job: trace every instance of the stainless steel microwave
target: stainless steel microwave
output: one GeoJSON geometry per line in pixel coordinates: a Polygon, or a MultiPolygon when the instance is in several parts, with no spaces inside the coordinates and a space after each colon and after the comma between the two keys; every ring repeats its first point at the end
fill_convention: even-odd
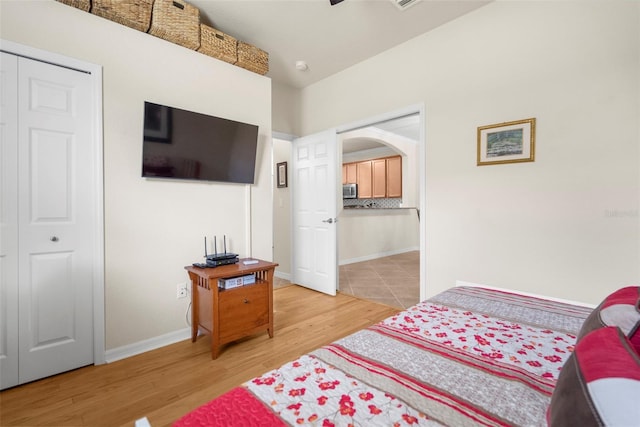
{"type": "Polygon", "coordinates": [[[343,199],[356,199],[357,197],[357,184],[343,184],[343,199]]]}

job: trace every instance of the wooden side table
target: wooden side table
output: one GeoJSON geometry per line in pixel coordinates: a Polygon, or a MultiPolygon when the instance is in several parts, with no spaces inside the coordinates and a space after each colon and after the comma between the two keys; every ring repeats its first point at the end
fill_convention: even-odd
{"type": "Polygon", "coordinates": [[[199,268],[192,266],[184,267],[188,272],[192,286],[192,342],[196,341],[199,330],[211,335],[211,347],[212,359],[216,359],[222,345],[265,330],[273,338],[273,277],[275,268],[278,264],[260,260],[254,264],[243,264],[244,259],[240,259],[238,263],[210,268],[199,268]],[[218,279],[223,279],[246,275],[255,273],[255,283],[225,290],[218,287],[218,279]]]}

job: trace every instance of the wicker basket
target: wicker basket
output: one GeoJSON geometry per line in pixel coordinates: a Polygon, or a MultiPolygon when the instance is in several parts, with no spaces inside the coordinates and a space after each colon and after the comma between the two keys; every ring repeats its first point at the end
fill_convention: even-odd
{"type": "Polygon", "coordinates": [[[198,49],[200,42],[200,13],[199,9],[189,4],[183,0],[155,0],[153,6],[151,25],[148,33],[172,42],[194,50],[198,49]]]}
{"type": "Polygon", "coordinates": [[[91,4],[90,0],[57,0],[58,2],[77,8],[87,12],[91,9],[91,4]]]}
{"type": "Polygon", "coordinates": [[[91,13],[143,32],[147,32],[149,28],[151,20],[151,13],[153,4],[153,0],[93,0],[93,4],[91,13]]]}
{"type": "Polygon", "coordinates": [[[256,73],[263,75],[267,73],[269,69],[268,62],[268,53],[250,44],[238,40],[238,59],[235,65],[239,66],[256,73]]]}
{"type": "Polygon", "coordinates": [[[204,24],[201,24],[200,37],[200,46],[197,51],[210,56],[222,60],[231,64],[235,64],[237,60],[237,39],[218,30],[204,24]]]}

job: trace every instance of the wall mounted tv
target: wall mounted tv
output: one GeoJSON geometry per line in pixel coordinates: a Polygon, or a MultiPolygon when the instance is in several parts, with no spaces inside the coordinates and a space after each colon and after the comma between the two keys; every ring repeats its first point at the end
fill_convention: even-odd
{"type": "Polygon", "coordinates": [[[144,103],[144,119],[142,176],[147,177],[226,182],[250,184],[254,183],[258,131],[258,126],[148,102],[144,103]]]}

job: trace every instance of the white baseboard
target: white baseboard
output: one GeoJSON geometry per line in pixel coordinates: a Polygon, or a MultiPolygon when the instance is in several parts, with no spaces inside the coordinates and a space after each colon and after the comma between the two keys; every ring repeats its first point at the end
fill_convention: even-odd
{"type": "Polygon", "coordinates": [[[148,339],[135,343],[105,351],[105,359],[106,363],[110,363],[168,345],[191,338],[191,328],[189,327],[184,329],[165,334],[160,336],[148,339]]]}
{"type": "Polygon", "coordinates": [[[274,273],[274,276],[285,280],[289,280],[290,282],[291,277],[290,273],[287,273],[281,272],[276,269],[274,273]]]}
{"type": "Polygon", "coordinates": [[[372,260],[380,258],[399,254],[409,252],[415,251],[419,251],[419,247],[414,247],[412,248],[407,248],[386,252],[372,254],[361,257],[341,260],[339,261],[339,265],[346,265],[354,263],[372,260]]]}
{"type": "MultiPolygon", "coordinates": [[[[147,339],[139,342],[108,350],[105,353],[105,363],[109,363],[130,357],[191,338],[191,327],[182,329],[159,336],[147,339]]],[[[283,279],[290,280],[290,274],[276,271],[274,275],[283,279]]]]}

